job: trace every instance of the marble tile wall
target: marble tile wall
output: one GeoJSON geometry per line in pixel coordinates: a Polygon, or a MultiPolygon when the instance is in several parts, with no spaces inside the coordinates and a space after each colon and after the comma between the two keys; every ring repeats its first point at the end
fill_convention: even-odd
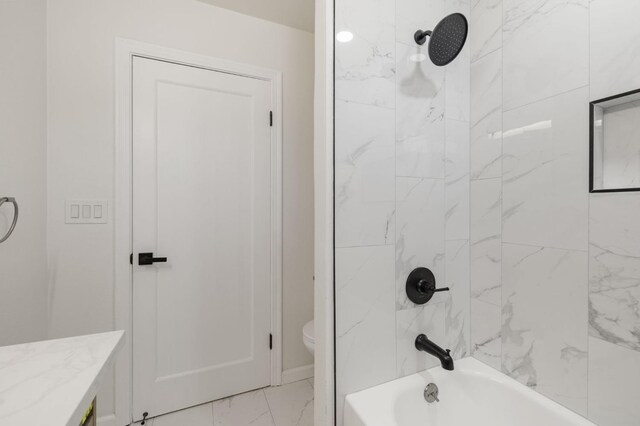
{"type": "Polygon", "coordinates": [[[469,0],[336,0],[336,32],[349,31],[355,36],[347,43],[336,42],[335,96],[336,100],[335,174],[336,190],[336,320],[337,424],[341,426],[344,395],[436,365],[437,360],[415,350],[414,341],[417,334],[424,333],[460,358],[470,354],[469,220],[470,163],[469,147],[471,43],[467,45],[456,60],[447,67],[435,67],[427,57],[427,46],[417,46],[412,38],[417,29],[430,29],[448,13],[461,12],[470,17],[469,0]],[[407,300],[404,287],[408,274],[419,265],[434,271],[439,284],[451,288],[450,293],[440,293],[425,306],[418,306],[407,300]]]}
{"type": "Polygon", "coordinates": [[[471,348],[474,356],[602,426],[639,426],[640,321],[640,195],[634,193],[588,194],[588,101],[640,88],[640,28],[634,21],[640,14],[640,3],[636,0],[573,0],[565,3],[547,0],[477,0],[471,5],[470,232],[471,348]]]}

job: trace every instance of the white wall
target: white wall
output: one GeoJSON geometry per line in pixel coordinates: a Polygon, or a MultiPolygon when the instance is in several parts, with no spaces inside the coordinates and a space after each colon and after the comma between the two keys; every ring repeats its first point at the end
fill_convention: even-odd
{"type": "MultiPolygon", "coordinates": [[[[283,71],[284,75],[284,263],[283,267],[284,289],[284,369],[310,364],[312,360],[301,343],[301,328],[313,315],[313,71],[314,39],[312,34],[224,10],[193,0],[127,0],[97,1],[50,0],[48,4],[48,204],[49,208],[48,231],[52,281],[49,335],[55,337],[110,330],[114,327],[113,222],[100,226],[64,226],[64,198],[105,198],[113,201],[114,187],[114,41],[117,36],[283,71]]],[[[105,391],[100,406],[103,413],[112,412],[112,395],[105,391]]]]}
{"type": "MultiPolygon", "coordinates": [[[[46,333],[46,179],[46,106],[45,102],[46,90],[46,39],[46,0],[0,0],[0,196],[15,196],[20,204],[20,220],[12,237],[0,246],[0,346],[42,339],[46,333]]],[[[0,237],[5,234],[13,218],[13,209],[6,203],[0,210],[0,237]]]]}

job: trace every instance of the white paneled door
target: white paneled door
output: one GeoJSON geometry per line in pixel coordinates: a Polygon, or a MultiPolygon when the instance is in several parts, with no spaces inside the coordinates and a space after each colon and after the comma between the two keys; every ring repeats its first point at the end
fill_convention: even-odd
{"type": "Polygon", "coordinates": [[[150,417],[270,385],[271,279],[271,164],[272,146],[270,120],[271,83],[263,80],[151,59],[135,57],[133,61],[133,183],[133,335],[133,417],[139,421],[145,411],[150,417]]]}

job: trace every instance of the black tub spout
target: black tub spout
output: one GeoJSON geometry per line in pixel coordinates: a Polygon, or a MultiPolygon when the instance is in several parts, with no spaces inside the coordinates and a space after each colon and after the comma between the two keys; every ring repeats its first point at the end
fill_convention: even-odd
{"type": "Polygon", "coordinates": [[[438,358],[440,361],[443,368],[450,371],[454,370],[454,363],[453,359],[450,354],[450,350],[445,350],[440,347],[436,344],[427,338],[427,336],[421,333],[416,339],[415,344],[417,350],[426,352],[438,358]]]}

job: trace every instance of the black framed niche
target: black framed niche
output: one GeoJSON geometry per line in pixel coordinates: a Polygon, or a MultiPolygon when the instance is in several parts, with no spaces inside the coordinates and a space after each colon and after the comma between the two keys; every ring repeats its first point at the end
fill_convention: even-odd
{"type": "Polygon", "coordinates": [[[640,191],[640,89],[590,102],[590,171],[589,176],[591,193],[640,191]]]}

